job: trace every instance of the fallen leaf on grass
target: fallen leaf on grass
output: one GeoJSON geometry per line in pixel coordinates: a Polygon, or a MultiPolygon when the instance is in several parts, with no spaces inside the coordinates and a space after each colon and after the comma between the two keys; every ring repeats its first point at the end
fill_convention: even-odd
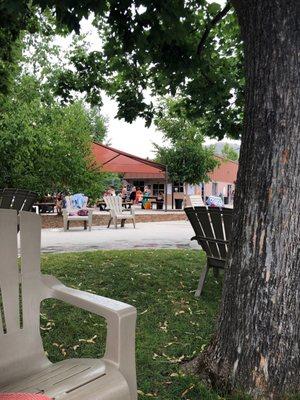
{"type": "Polygon", "coordinates": [[[182,391],[181,397],[183,397],[191,390],[196,386],[194,384],[192,385],[183,392],[182,391]]]}
{"type": "Polygon", "coordinates": [[[174,344],[178,344],[178,342],[170,342],[168,343],[163,347],[166,348],[174,344]]]}
{"type": "Polygon", "coordinates": [[[167,330],[168,325],[168,321],[164,321],[164,323],[159,322],[159,327],[162,331],[167,332],[168,332],[168,328],[167,330]]]}
{"type": "Polygon", "coordinates": [[[140,395],[150,397],[157,397],[157,396],[156,394],[148,393],[144,393],[143,391],[139,390],[137,390],[137,393],[140,395]]]}
{"type": "Polygon", "coordinates": [[[92,343],[94,344],[95,342],[96,337],[97,339],[97,335],[95,335],[91,338],[89,339],[79,339],[79,342],[92,343]]]}
{"type": "Polygon", "coordinates": [[[64,348],[60,348],[60,350],[63,356],[65,357],[67,354],[65,349],[64,348]]]}
{"type": "Polygon", "coordinates": [[[164,353],[162,353],[162,354],[169,362],[175,364],[175,363],[179,363],[186,357],[183,355],[178,358],[172,357],[170,357],[164,353]]]}

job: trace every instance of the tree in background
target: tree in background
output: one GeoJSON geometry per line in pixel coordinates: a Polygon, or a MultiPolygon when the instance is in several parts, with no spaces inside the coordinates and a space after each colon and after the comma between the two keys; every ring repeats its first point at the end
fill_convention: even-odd
{"type": "Polygon", "coordinates": [[[187,119],[185,109],[180,107],[180,101],[169,99],[162,103],[159,115],[155,120],[155,124],[162,133],[165,141],[168,144],[164,146],[155,145],[157,161],[167,165],[169,178],[174,182],[183,182],[187,184],[198,184],[201,182],[209,180],[208,173],[212,171],[218,164],[213,155],[213,149],[203,146],[204,138],[203,133],[203,122],[191,121],[187,119]]]}
{"type": "Polygon", "coordinates": [[[229,145],[231,144],[225,143],[221,151],[223,157],[230,160],[237,161],[239,157],[238,153],[229,145]]]}
{"type": "MultiPolygon", "coordinates": [[[[8,95],[1,98],[1,105],[0,124],[1,128],[0,149],[0,162],[2,173],[0,179],[0,186],[20,187],[29,189],[38,192],[41,197],[46,194],[60,191],[67,192],[83,192],[93,199],[100,197],[106,186],[115,176],[96,169],[91,153],[91,141],[101,142],[105,139],[107,130],[107,122],[100,112],[99,107],[87,107],[83,102],[75,99],[71,104],[61,104],[60,100],[53,91],[58,69],[67,62],[63,56],[63,52],[59,45],[53,42],[53,35],[57,32],[51,13],[47,11],[36,20],[37,31],[32,34],[23,34],[15,45],[18,50],[18,65],[15,65],[10,77],[12,79],[8,95]]],[[[79,35],[75,43],[80,43],[85,39],[79,35]]]]}
{"type": "MultiPolygon", "coordinates": [[[[1,59],[7,60],[12,54],[11,48],[21,29],[28,29],[34,10],[29,7],[56,7],[57,23],[79,32],[81,18],[93,12],[96,18],[95,23],[101,31],[104,45],[102,52],[75,55],[72,61],[79,74],[73,74],[70,69],[61,80],[60,89],[70,91],[72,84],[94,94],[91,100],[96,101],[100,88],[105,89],[119,101],[119,116],[131,121],[137,116],[143,116],[149,124],[153,116],[153,105],[144,98],[144,91],[147,87],[159,96],[177,92],[183,94],[187,112],[198,118],[205,115],[211,126],[209,132],[212,136],[221,138],[226,134],[239,136],[241,132],[241,107],[246,103],[235,204],[232,239],[223,291],[219,321],[214,339],[208,347],[195,361],[195,370],[204,375],[212,385],[224,390],[241,389],[259,399],[282,399],[289,394],[300,391],[300,355],[299,351],[300,333],[299,305],[300,287],[299,227],[300,223],[300,169],[299,112],[300,84],[299,55],[299,29],[300,9],[298,0],[230,0],[221,11],[219,4],[208,4],[206,0],[123,1],[111,0],[105,1],[93,0],[70,3],[66,0],[57,3],[50,0],[18,1],[19,8],[10,0],[4,0],[1,4],[0,34],[7,39],[1,51],[1,59]]],[[[8,87],[5,75],[0,84],[1,91],[8,87]]]]}
{"type": "Polygon", "coordinates": [[[1,133],[0,146],[0,186],[19,187],[30,189],[42,195],[59,191],[82,192],[93,198],[99,197],[104,190],[107,176],[96,167],[91,154],[91,140],[94,128],[99,122],[94,113],[85,109],[81,102],[75,102],[65,107],[61,106],[48,94],[46,104],[43,100],[44,92],[40,92],[40,86],[33,76],[22,76],[15,84],[9,97],[1,103],[0,126],[1,133]]]}

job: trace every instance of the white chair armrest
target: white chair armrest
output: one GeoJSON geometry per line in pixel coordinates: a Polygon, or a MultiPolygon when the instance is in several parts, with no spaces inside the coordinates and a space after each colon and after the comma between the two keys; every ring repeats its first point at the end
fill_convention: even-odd
{"type": "Polygon", "coordinates": [[[117,215],[116,211],[115,210],[111,208],[112,209],[109,209],[110,214],[112,218],[116,217],[117,215]]]}
{"type": "Polygon", "coordinates": [[[86,292],[67,287],[54,277],[46,275],[42,275],[43,291],[42,298],[54,298],[65,302],[105,318],[107,322],[107,329],[106,350],[103,359],[115,365],[131,382],[135,382],[135,333],[136,311],[135,307],[118,301],[86,292]]]}
{"type": "Polygon", "coordinates": [[[135,208],[134,210],[133,205],[132,207],[131,205],[130,212],[134,217],[135,215],[135,208]]]}

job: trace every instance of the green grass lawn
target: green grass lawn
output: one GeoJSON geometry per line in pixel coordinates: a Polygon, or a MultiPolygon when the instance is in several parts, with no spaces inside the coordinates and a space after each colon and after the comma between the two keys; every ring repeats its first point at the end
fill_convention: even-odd
{"type": "MultiPolygon", "coordinates": [[[[137,307],[138,313],[137,325],[136,352],[139,399],[156,398],[165,400],[184,399],[196,400],[219,399],[223,398],[203,387],[196,377],[184,375],[181,370],[182,363],[193,358],[208,342],[213,331],[219,304],[222,283],[210,274],[201,299],[195,299],[194,294],[198,281],[200,270],[205,261],[204,253],[191,250],[140,250],[136,251],[104,251],[47,255],[42,256],[42,273],[52,274],[69,286],[126,302],[137,307]]],[[[105,339],[105,321],[97,316],[68,306],[58,301],[50,300],[43,303],[42,312],[42,331],[46,350],[51,360],[56,361],[71,357],[98,357],[103,355],[105,339]]]]}

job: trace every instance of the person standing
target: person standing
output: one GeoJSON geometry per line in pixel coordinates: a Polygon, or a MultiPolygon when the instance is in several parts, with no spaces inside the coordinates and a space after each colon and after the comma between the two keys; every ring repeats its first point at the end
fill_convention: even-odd
{"type": "Polygon", "coordinates": [[[135,204],[137,204],[141,202],[142,200],[143,194],[139,186],[136,191],[136,195],[135,204]]]}
{"type": "Polygon", "coordinates": [[[136,188],[134,185],[131,190],[130,197],[130,201],[134,204],[136,200],[136,188]]]}
{"type": "Polygon", "coordinates": [[[149,190],[148,186],[145,186],[143,195],[142,204],[142,209],[145,209],[145,206],[149,199],[149,197],[151,193],[150,188],[149,190]]]}

